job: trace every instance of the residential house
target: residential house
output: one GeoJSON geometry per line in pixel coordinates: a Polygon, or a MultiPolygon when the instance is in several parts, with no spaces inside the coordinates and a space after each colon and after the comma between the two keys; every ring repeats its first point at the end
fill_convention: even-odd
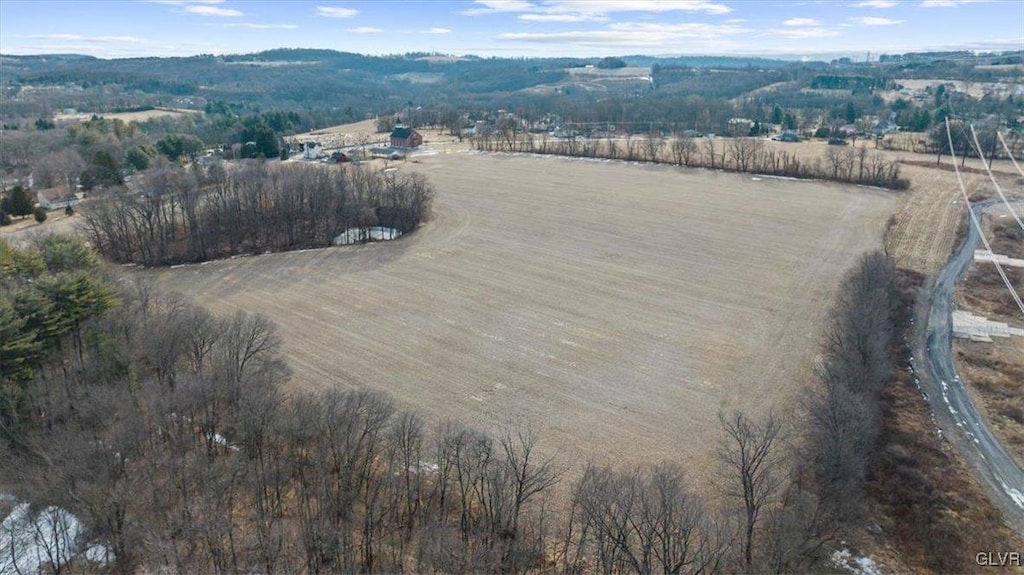
{"type": "Polygon", "coordinates": [[[56,187],[37,191],[36,196],[38,205],[48,210],[53,210],[66,208],[78,204],[79,200],[78,196],[65,187],[56,187]]]}
{"type": "Polygon", "coordinates": [[[876,136],[882,136],[899,131],[899,126],[890,120],[887,120],[878,122],[878,123],[870,129],[870,132],[876,136]]]}

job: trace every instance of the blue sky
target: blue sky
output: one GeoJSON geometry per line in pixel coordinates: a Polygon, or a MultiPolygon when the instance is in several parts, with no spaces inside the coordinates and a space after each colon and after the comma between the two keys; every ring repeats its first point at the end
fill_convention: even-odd
{"type": "Polygon", "coordinates": [[[926,0],[872,0],[776,2],[761,0],[555,0],[383,1],[129,0],[107,1],[0,0],[0,52],[9,54],[80,53],[104,57],[161,56],[244,53],[279,47],[325,48],[372,54],[389,54],[416,51],[508,56],[592,56],[638,54],[665,55],[695,54],[805,57],[840,53],[862,55],[934,49],[1024,50],[1024,1],[926,0]]]}

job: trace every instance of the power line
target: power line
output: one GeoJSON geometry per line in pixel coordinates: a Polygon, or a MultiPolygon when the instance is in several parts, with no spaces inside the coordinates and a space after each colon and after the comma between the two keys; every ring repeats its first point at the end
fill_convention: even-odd
{"type": "Polygon", "coordinates": [[[983,230],[971,206],[961,174],[956,164],[956,158],[953,149],[951,132],[947,116],[945,123],[951,153],[953,160],[953,164],[960,190],[968,210],[969,217],[994,264],[1001,278],[1017,304],[1023,316],[1024,314],[1024,302],[1017,293],[995,256],[988,241],[985,237],[983,230]]]}
{"type": "Polygon", "coordinates": [[[971,134],[978,154],[984,167],[998,194],[1010,212],[1011,215],[1021,229],[1024,230],[1024,223],[1016,213],[1001,189],[990,167],[986,162],[975,130],[972,123],[970,127],[971,134]]]}
{"type": "Polygon", "coordinates": [[[1012,154],[1001,133],[997,131],[997,135],[1007,155],[1019,173],[1024,177],[1024,170],[1017,163],[1012,154]]]}

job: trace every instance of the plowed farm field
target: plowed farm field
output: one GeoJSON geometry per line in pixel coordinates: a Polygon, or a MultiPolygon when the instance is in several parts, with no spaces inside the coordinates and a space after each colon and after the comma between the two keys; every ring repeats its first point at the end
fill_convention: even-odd
{"type": "Polygon", "coordinates": [[[696,473],[709,461],[717,434],[717,411],[741,407],[756,413],[772,408],[784,412],[795,405],[811,378],[824,317],[840,277],[861,253],[880,246],[886,220],[896,207],[896,194],[875,190],[656,166],[521,156],[461,153],[426,156],[397,168],[426,173],[437,190],[433,219],[413,234],[392,242],[248,257],[153,272],[163,286],[183,293],[215,311],[246,310],[265,314],[278,324],[293,374],[292,387],[305,390],[364,387],[387,391],[401,404],[437,423],[450,419],[493,430],[510,418],[523,418],[539,431],[543,446],[572,462],[593,459],[623,463],[667,459],[689,462],[696,473]]]}

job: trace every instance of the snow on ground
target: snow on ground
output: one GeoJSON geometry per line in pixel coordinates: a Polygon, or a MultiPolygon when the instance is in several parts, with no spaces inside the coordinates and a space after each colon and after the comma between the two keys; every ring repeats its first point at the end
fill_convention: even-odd
{"type": "Polygon", "coordinates": [[[854,557],[852,553],[847,549],[842,549],[834,552],[831,556],[831,562],[837,567],[845,569],[850,572],[859,575],[882,575],[881,567],[869,557],[854,557]]]}
{"type": "Polygon", "coordinates": [[[391,228],[383,227],[372,227],[370,228],[351,228],[346,230],[336,237],[333,241],[334,245],[349,245],[367,242],[368,241],[383,241],[396,239],[403,234],[399,231],[391,228]]]}
{"type": "Polygon", "coordinates": [[[37,573],[42,566],[50,564],[61,565],[66,564],[74,554],[76,540],[81,530],[80,523],[74,515],[60,508],[48,507],[33,516],[28,502],[16,505],[10,514],[0,525],[0,574],[37,573]]]}
{"type": "Polygon", "coordinates": [[[110,563],[114,560],[114,555],[113,550],[106,546],[101,544],[92,544],[84,550],[84,555],[87,560],[100,565],[106,565],[110,563]]]}
{"type": "MultiPolygon", "coordinates": [[[[78,540],[84,530],[80,522],[72,513],[61,508],[50,506],[33,514],[29,503],[18,503],[0,525],[0,575],[37,573],[44,567],[62,566],[70,562],[79,550],[78,540]]],[[[105,545],[93,544],[84,550],[84,557],[88,560],[104,565],[113,559],[113,552],[105,545]]]]}

